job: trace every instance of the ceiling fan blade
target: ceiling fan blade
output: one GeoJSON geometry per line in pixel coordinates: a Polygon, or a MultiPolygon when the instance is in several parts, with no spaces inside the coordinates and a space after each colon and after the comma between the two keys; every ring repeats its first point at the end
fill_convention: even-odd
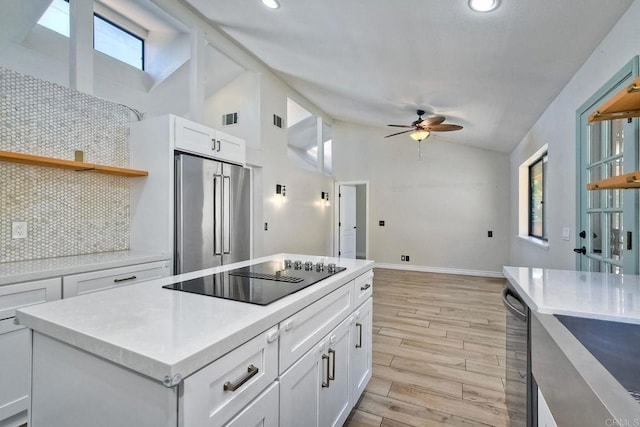
{"type": "Polygon", "coordinates": [[[383,138],[386,138],[402,134],[406,133],[413,132],[413,129],[408,130],[404,131],[403,131],[388,135],[383,138]]]}
{"type": "Polygon", "coordinates": [[[408,128],[412,128],[415,126],[405,125],[398,125],[390,124],[386,126],[395,127],[408,128]]]}
{"type": "Polygon", "coordinates": [[[454,131],[463,129],[463,127],[459,125],[449,124],[439,124],[441,125],[430,126],[426,128],[428,130],[437,132],[454,131]]]}
{"type": "Polygon", "coordinates": [[[445,121],[445,117],[441,116],[432,116],[434,117],[429,117],[421,121],[419,124],[420,127],[425,128],[431,126],[439,125],[440,124],[445,121]]]}

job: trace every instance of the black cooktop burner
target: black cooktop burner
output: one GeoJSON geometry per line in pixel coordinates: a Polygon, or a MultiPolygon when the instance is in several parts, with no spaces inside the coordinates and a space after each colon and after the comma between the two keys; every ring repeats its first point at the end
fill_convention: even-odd
{"type": "Polygon", "coordinates": [[[343,267],[329,268],[329,265],[295,262],[288,261],[270,261],[220,273],[163,286],[164,288],[261,305],[266,305],[298,291],[347,269],[343,267]]]}

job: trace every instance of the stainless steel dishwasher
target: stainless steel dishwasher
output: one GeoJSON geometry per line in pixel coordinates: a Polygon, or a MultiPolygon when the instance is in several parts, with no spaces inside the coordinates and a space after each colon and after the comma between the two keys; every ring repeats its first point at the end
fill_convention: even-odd
{"type": "Polygon", "coordinates": [[[528,307],[511,287],[505,287],[502,293],[502,302],[507,310],[506,319],[506,401],[511,427],[529,427],[536,426],[537,422],[536,393],[532,393],[534,381],[531,371],[530,351],[531,347],[530,336],[530,313],[528,307]]]}

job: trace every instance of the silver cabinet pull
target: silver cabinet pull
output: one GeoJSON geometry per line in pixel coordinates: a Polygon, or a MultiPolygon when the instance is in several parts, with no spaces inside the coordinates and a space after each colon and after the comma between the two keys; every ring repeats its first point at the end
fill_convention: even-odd
{"type": "Polygon", "coordinates": [[[114,279],[114,283],[118,283],[127,281],[132,280],[134,280],[138,277],[134,275],[129,277],[123,278],[114,279]]]}
{"type": "Polygon", "coordinates": [[[364,291],[370,288],[371,286],[371,284],[367,284],[365,285],[360,288],[362,292],[363,291],[364,291]]]}
{"type": "Polygon", "coordinates": [[[211,139],[212,143],[212,150],[215,151],[216,151],[216,142],[215,138],[213,138],[211,139]]]}
{"type": "Polygon", "coordinates": [[[221,142],[219,139],[217,142],[218,145],[217,152],[220,152],[221,150],[221,142]]]}
{"type": "Polygon", "coordinates": [[[249,365],[247,375],[244,376],[240,381],[235,384],[228,382],[224,383],[223,387],[224,391],[234,391],[238,389],[259,372],[259,369],[253,365],[249,365]]]}
{"type": "Polygon", "coordinates": [[[355,348],[361,348],[362,346],[362,324],[360,323],[356,323],[356,327],[360,328],[359,329],[359,339],[358,344],[355,345],[355,348]]]}
{"type": "Polygon", "coordinates": [[[328,352],[332,357],[332,372],[330,376],[328,376],[328,379],[331,380],[335,380],[335,365],[336,363],[335,350],[329,348],[328,352]]]}
{"type": "Polygon", "coordinates": [[[323,363],[325,360],[327,361],[326,366],[326,381],[323,381],[322,384],[322,388],[329,388],[330,384],[329,367],[329,356],[323,353],[322,358],[323,363]]]}

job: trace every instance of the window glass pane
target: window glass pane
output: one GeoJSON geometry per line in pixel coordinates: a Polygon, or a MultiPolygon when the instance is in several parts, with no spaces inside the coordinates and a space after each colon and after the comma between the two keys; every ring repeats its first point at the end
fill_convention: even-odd
{"type": "Polygon", "coordinates": [[[601,160],[602,156],[601,149],[601,130],[602,122],[596,122],[588,125],[588,141],[590,142],[589,151],[589,163],[592,164],[601,160]]]}
{"type": "Polygon", "coordinates": [[[67,37],[70,37],[70,32],[69,3],[64,0],[53,0],[49,7],[37,22],[39,24],[54,31],[67,37]]]}
{"type": "Polygon", "coordinates": [[[94,48],[99,51],[139,69],[143,70],[143,40],[129,33],[98,16],[94,16],[94,48]]]}
{"type": "Polygon", "coordinates": [[[613,156],[622,153],[623,149],[624,133],[624,120],[611,120],[610,131],[608,153],[609,156],[613,156]]]}
{"type": "MultiPolygon", "coordinates": [[[[588,208],[592,209],[601,207],[601,201],[602,199],[600,191],[589,191],[588,194],[589,205],[588,208]]],[[[601,179],[602,176],[601,171],[601,165],[596,166],[592,167],[588,170],[589,176],[589,182],[593,182],[601,179]]]]}
{"type": "Polygon", "coordinates": [[[610,237],[609,252],[609,258],[616,260],[621,260],[623,252],[624,238],[623,234],[622,219],[622,213],[610,213],[609,216],[609,233],[610,237]]]}
{"type": "Polygon", "coordinates": [[[541,159],[530,166],[529,172],[530,186],[530,235],[538,237],[543,237],[543,206],[544,202],[543,197],[544,180],[543,179],[543,167],[544,163],[541,159]]]}
{"type": "Polygon", "coordinates": [[[603,236],[602,228],[601,213],[593,213],[589,215],[589,219],[591,235],[591,243],[590,252],[598,255],[602,254],[602,234],[603,236]]]}

